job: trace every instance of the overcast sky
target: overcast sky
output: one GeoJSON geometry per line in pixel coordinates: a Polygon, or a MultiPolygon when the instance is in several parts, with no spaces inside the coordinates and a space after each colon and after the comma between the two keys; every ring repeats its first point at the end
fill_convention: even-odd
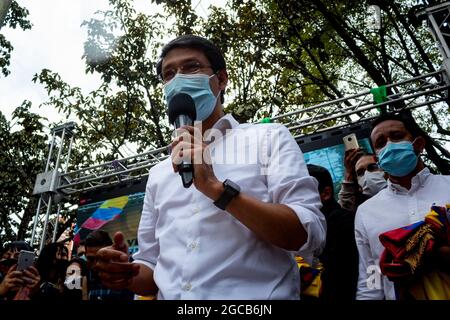
{"type": "MultiPolygon", "coordinates": [[[[80,86],[85,93],[97,88],[99,83],[99,77],[95,74],[84,74],[85,66],[81,59],[83,52],[83,44],[87,37],[86,27],[81,27],[82,22],[91,18],[97,10],[106,10],[108,6],[108,0],[33,0],[17,0],[21,6],[25,7],[30,11],[29,18],[33,25],[31,30],[3,28],[0,30],[12,44],[14,48],[12,53],[10,69],[11,73],[7,78],[0,76],[0,110],[10,120],[12,111],[26,99],[33,102],[33,111],[45,116],[52,122],[61,119],[51,107],[38,108],[39,104],[47,100],[47,95],[42,85],[33,83],[31,80],[34,74],[39,73],[44,67],[60,74],[63,80],[74,86],[80,86]]],[[[210,4],[222,7],[226,0],[193,1],[197,14],[205,16],[210,4]]],[[[150,0],[134,0],[137,10],[149,13],[157,10],[150,0]]]]}

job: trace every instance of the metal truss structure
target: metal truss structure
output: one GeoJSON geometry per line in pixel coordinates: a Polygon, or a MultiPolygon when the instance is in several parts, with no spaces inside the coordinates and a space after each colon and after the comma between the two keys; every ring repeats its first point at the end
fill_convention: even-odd
{"type": "Polygon", "coordinates": [[[31,239],[31,244],[33,244],[36,237],[38,226],[41,226],[41,232],[40,251],[45,242],[50,215],[54,215],[53,213],[54,205],[58,206],[57,207],[53,225],[53,234],[52,241],[55,241],[57,228],[62,202],[62,194],[58,191],[61,184],[61,175],[66,172],[69,164],[70,155],[74,138],[74,132],[76,127],[75,123],[71,122],[51,129],[51,133],[52,137],[47,161],[45,171],[37,175],[35,184],[33,194],[40,194],[35,217],[34,218],[31,239]]]}
{"type": "MultiPolygon", "coordinates": [[[[271,122],[277,122],[286,125],[292,134],[296,138],[319,132],[348,126],[356,122],[367,121],[379,115],[382,109],[394,111],[417,108],[426,106],[430,107],[440,103],[449,101],[450,75],[450,51],[447,40],[450,44],[450,35],[445,32],[449,27],[450,1],[440,5],[429,8],[418,14],[427,17],[430,30],[438,45],[444,60],[443,64],[440,70],[386,86],[387,100],[381,103],[375,104],[370,90],[346,97],[284,114],[271,118],[271,122]]],[[[41,249],[46,241],[47,228],[53,216],[53,242],[55,238],[61,205],[65,197],[107,186],[112,186],[122,183],[130,182],[147,176],[149,169],[169,156],[168,147],[164,147],[133,156],[73,171],[67,172],[68,165],[75,127],[74,122],[52,129],[52,141],[45,171],[37,176],[34,193],[40,196],[33,224],[31,243],[35,246],[38,238],[36,230],[40,229],[39,245],[41,249]]]]}
{"type": "Polygon", "coordinates": [[[450,86],[447,75],[449,70],[441,69],[441,70],[409,79],[398,83],[387,85],[385,90],[393,92],[387,96],[387,101],[377,104],[373,103],[373,96],[370,90],[366,91],[347,97],[323,103],[307,108],[274,117],[270,120],[282,123],[287,126],[296,139],[304,135],[346,126],[352,123],[371,119],[379,115],[381,109],[399,110],[405,108],[410,109],[425,106],[429,106],[448,100],[448,90],[450,86]]]}

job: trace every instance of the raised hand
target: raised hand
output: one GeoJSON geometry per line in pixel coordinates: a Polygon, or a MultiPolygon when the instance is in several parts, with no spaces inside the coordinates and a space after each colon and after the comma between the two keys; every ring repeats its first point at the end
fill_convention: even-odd
{"type": "Polygon", "coordinates": [[[96,255],[97,260],[94,266],[94,270],[97,271],[98,275],[105,286],[111,289],[118,290],[127,288],[131,285],[133,277],[139,273],[140,266],[137,264],[130,263],[128,257],[128,247],[125,242],[123,234],[121,232],[117,232],[114,236],[112,246],[106,247],[99,250],[96,255]]]}

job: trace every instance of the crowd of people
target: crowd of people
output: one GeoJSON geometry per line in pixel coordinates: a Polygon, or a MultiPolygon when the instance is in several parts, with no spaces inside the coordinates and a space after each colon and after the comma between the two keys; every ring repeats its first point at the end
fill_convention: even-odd
{"type": "MultiPolygon", "coordinates": [[[[158,299],[306,299],[308,286],[318,285],[318,290],[310,290],[315,298],[329,301],[363,299],[400,299],[399,293],[403,288],[401,298],[429,297],[431,290],[425,289],[419,294],[417,289],[431,268],[435,273],[427,281],[440,286],[436,296],[450,299],[450,257],[448,211],[444,207],[450,203],[450,176],[432,174],[420,157],[426,145],[425,136],[408,113],[384,114],[374,121],[370,137],[374,154],[360,148],[347,150],[344,156],[345,175],[338,195],[329,171],[321,166],[305,163],[301,150],[287,129],[280,124],[268,123],[254,125],[240,124],[230,115],[224,114],[222,105],[228,77],[225,60],[219,49],[211,42],[201,37],[186,35],[169,42],[163,49],[156,71],[164,84],[164,95],[168,105],[177,94],[184,93],[192,97],[200,127],[186,126],[171,144],[172,156],[151,168],[138,233],[138,251],[130,257],[122,234],[109,235],[98,230],[89,234],[75,256],[69,259],[67,249],[60,243],[49,244],[40,253],[35,265],[23,271],[16,271],[17,256],[21,250],[31,250],[25,242],[13,242],[4,248],[0,262],[1,270],[0,297],[7,299],[87,299],[91,300],[134,299],[138,296],[154,296],[158,299]],[[232,142],[238,141],[241,149],[232,149],[234,153],[258,154],[261,138],[276,135],[278,145],[264,145],[267,157],[264,163],[213,164],[204,158],[214,158],[232,142]],[[189,155],[193,168],[193,186],[185,188],[176,173],[182,169],[175,164],[189,155]],[[386,255],[380,236],[398,229],[400,243],[394,243],[402,254],[386,255]],[[406,240],[404,233],[425,220],[432,222],[411,238],[406,240]],[[208,139],[211,128],[217,131],[215,139],[208,139]]],[[[392,233],[384,238],[392,240],[392,233]]]]}
{"type": "Polygon", "coordinates": [[[127,290],[112,290],[102,285],[96,272],[93,268],[95,261],[95,252],[102,248],[113,243],[107,232],[100,230],[91,232],[79,245],[70,258],[68,247],[63,243],[50,243],[43,248],[33,265],[21,271],[17,270],[19,255],[22,250],[32,252],[33,250],[29,244],[23,241],[13,241],[4,246],[0,256],[0,300],[72,300],[76,301],[87,300],[93,301],[104,300],[108,301],[117,300],[131,300],[135,298],[133,293],[127,290]]]}

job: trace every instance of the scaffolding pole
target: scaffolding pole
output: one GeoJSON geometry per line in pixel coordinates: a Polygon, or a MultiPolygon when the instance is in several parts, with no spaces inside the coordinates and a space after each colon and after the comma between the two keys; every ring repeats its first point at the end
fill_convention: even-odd
{"type": "MultiPolygon", "coordinates": [[[[58,208],[54,227],[56,230],[59,216],[62,207],[60,201],[61,195],[57,190],[59,185],[61,184],[60,179],[61,174],[66,172],[68,168],[73,140],[75,125],[72,121],[63,125],[51,129],[52,139],[50,146],[49,154],[44,172],[38,174],[35,183],[33,194],[39,195],[39,198],[36,212],[33,223],[33,228],[31,236],[31,244],[35,246],[38,230],[41,227],[40,238],[37,245],[41,251],[46,242],[48,225],[52,214],[52,206],[58,203],[58,208]],[[39,217],[44,213],[44,221],[39,217]],[[65,141],[70,137],[70,142],[65,141]],[[64,167],[60,166],[64,161],[64,167]],[[54,155],[57,149],[56,158],[54,155]],[[62,160],[65,156],[65,161],[62,160]]],[[[54,229],[52,240],[56,235],[54,229]]]]}

